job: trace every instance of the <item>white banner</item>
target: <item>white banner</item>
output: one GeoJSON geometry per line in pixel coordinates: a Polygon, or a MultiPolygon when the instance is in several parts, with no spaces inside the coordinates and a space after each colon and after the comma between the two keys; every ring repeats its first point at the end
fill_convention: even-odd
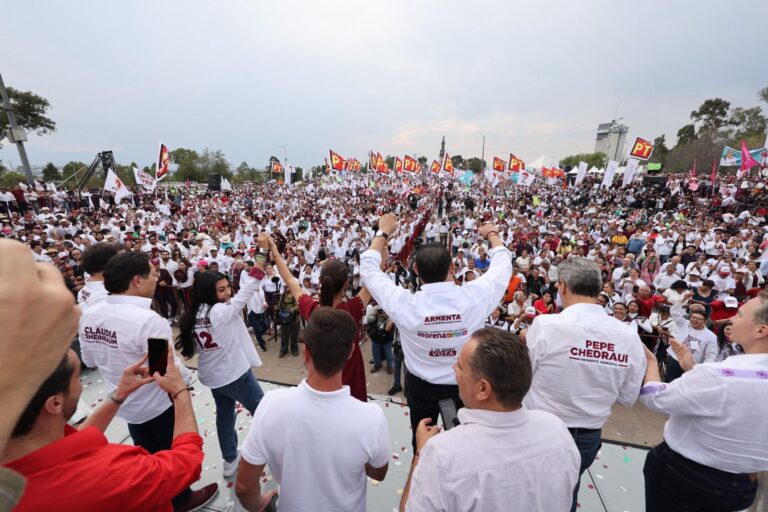
{"type": "Polygon", "coordinates": [[[578,167],[578,172],[576,177],[575,184],[576,185],[580,184],[584,179],[586,176],[588,164],[586,162],[580,161],[578,167]]]}
{"type": "Polygon", "coordinates": [[[138,169],[137,167],[133,167],[133,171],[135,179],[136,184],[145,190],[149,192],[154,192],[157,182],[153,176],[138,169]]]}
{"type": "Polygon", "coordinates": [[[612,184],[613,178],[615,174],[618,167],[618,162],[612,160],[609,161],[605,171],[603,180],[601,184],[602,187],[610,187],[612,184]]]}
{"type": "Polygon", "coordinates": [[[228,179],[222,176],[221,180],[220,187],[222,191],[232,191],[232,186],[228,179]]]}
{"type": "Polygon", "coordinates": [[[116,203],[120,203],[123,198],[131,196],[131,193],[125,184],[120,180],[112,169],[108,169],[104,186],[104,190],[113,192],[115,195],[115,199],[116,203]]]}
{"type": "Polygon", "coordinates": [[[526,171],[521,171],[519,176],[518,183],[519,185],[529,187],[535,180],[535,175],[526,171]]]}
{"type": "Polygon", "coordinates": [[[284,181],[285,185],[289,186],[292,184],[292,180],[293,168],[291,167],[285,167],[284,177],[284,181]]]}
{"type": "Polygon", "coordinates": [[[629,158],[624,172],[623,181],[622,186],[626,186],[631,184],[633,180],[635,174],[639,163],[639,160],[635,158],[629,158]]]}

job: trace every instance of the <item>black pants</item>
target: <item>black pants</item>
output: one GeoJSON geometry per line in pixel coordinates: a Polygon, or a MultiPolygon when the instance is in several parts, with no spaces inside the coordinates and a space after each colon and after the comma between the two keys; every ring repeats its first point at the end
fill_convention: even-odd
{"type": "Polygon", "coordinates": [[[746,474],[735,474],[702,465],[686,458],[672,450],[666,443],[662,442],[647,454],[644,467],[646,512],[689,512],[700,511],[715,512],[738,511],[748,508],[755,499],[758,483],[746,474]]]}
{"type": "Polygon", "coordinates": [[[452,398],[456,401],[458,409],[464,406],[460,399],[457,385],[450,385],[432,384],[416,376],[409,372],[406,365],[405,378],[405,393],[410,411],[410,418],[412,429],[412,445],[415,452],[416,447],[415,432],[420,421],[425,418],[431,418],[430,426],[436,425],[439,412],[439,407],[438,402],[443,399],[452,398]]]}
{"type": "Polygon", "coordinates": [[[291,352],[298,352],[298,338],[300,327],[299,319],[295,318],[293,319],[290,324],[280,325],[281,343],[280,353],[287,353],[289,349],[289,343],[291,352]]]}
{"type": "MultiPolygon", "coordinates": [[[[162,450],[169,450],[172,446],[175,417],[175,410],[172,404],[167,410],[158,416],[142,424],[134,424],[128,423],[128,427],[129,433],[135,445],[143,448],[152,454],[162,450]]],[[[171,500],[174,507],[178,507],[189,500],[192,490],[188,487],[171,500]]]]}
{"type": "Polygon", "coordinates": [[[665,378],[665,382],[670,383],[682,376],[684,372],[677,360],[668,355],[667,356],[665,378]]]}

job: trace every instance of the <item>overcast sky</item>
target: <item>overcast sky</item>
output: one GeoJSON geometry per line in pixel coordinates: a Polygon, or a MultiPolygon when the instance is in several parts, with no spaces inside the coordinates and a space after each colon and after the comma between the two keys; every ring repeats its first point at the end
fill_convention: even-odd
{"type": "MultiPolygon", "coordinates": [[[[321,163],[330,149],[365,161],[369,148],[385,154],[415,153],[435,158],[444,134],[448,153],[480,157],[484,135],[486,159],[514,152],[528,162],[544,153],[554,158],[593,150],[597,124],[611,120],[616,112],[630,128],[629,138],[666,135],[669,142],[695,109],[707,98],[722,97],[736,106],[757,106],[757,91],[768,85],[768,32],[763,21],[768,18],[768,1],[657,0],[642,2],[572,0],[543,2],[414,0],[199,1],[39,1],[3,2],[0,26],[0,71],[7,85],[36,92],[51,101],[50,117],[58,124],[56,134],[30,137],[27,147],[33,166],[79,159],[90,163],[97,151],[112,149],[118,162],[148,164],[155,158],[159,139],[172,148],[221,149],[234,167],[243,161],[262,168],[273,153],[282,160],[286,146],[289,164],[305,166],[321,163]]],[[[15,147],[6,145],[0,151],[2,161],[20,164],[15,147]]]]}

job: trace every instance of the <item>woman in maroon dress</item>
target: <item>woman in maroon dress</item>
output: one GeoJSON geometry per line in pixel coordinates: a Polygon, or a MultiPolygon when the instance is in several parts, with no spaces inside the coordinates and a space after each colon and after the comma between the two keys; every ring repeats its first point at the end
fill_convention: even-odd
{"type": "Polygon", "coordinates": [[[346,296],[349,276],[349,269],[343,261],[334,259],[325,261],[320,275],[320,301],[315,301],[303,291],[300,283],[290,270],[280,254],[274,241],[270,237],[270,251],[280,274],[286,285],[298,299],[299,313],[306,323],[316,307],[321,306],[331,306],[346,311],[351,314],[358,326],[358,330],[353,347],[353,351],[342,372],[342,383],[350,387],[350,395],[362,401],[367,401],[367,393],[364,362],[359,345],[360,337],[360,327],[367,305],[371,298],[370,294],[364,286],[357,295],[349,300],[346,296]]]}

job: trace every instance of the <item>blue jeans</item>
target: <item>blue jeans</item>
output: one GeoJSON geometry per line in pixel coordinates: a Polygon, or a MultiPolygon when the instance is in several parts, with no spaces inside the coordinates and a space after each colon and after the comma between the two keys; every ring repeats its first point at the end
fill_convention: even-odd
{"type": "Polygon", "coordinates": [[[394,357],[392,349],[392,342],[382,343],[372,342],[372,350],[374,362],[374,367],[380,367],[382,364],[382,359],[385,359],[388,367],[393,367],[394,357]]]}
{"type": "Polygon", "coordinates": [[[265,341],[263,338],[263,334],[266,333],[269,328],[269,324],[267,318],[266,313],[256,314],[258,313],[250,312],[248,314],[248,322],[251,327],[253,327],[255,336],[257,340],[260,345],[265,345],[265,341]]]}
{"type": "Polygon", "coordinates": [[[579,491],[581,475],[592,465],[602,445],[601,438],[601,430],[598,429],[592,432],[585,432],[584,429],[574,428],[569,428],[581,457],[581,463],[579,475],[579,479],[574,490],[571,512],[576,512],[578,491],[579,491]]]}
{"type": "Polygon", "coordinates": [[[237,456],[238,439],[235,424],[236,419],[235,402],[239,402],[253,415],[264,394],[252,370],[249,368],[241,377],[227,385],[211,390],[216,404],[216,416],[217,434],[223,459],[228,462],[233,462],[237,456]]]}

